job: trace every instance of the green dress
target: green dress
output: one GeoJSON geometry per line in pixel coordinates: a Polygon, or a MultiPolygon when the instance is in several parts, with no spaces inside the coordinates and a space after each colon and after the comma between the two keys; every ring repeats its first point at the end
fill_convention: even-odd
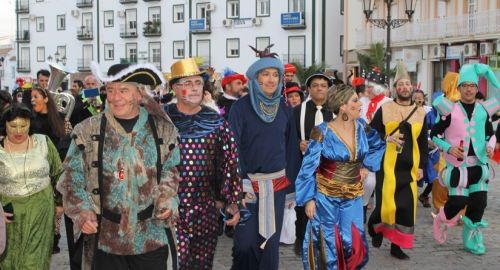
{"type": "Polygon", "coordinates": [[[54,235],[54,198],[53,185],[62,171],[61,163],[56,149],[52,142],[45,135],[35,134],[31,136],[33,140],[33,147],[25,153],[7,153],[3,147],[3,142],[0,148],[0,202],[4,205],[12,203],[14,211],[14,221],[6,225],[7,242],[5,251],[0,260],[0,269],[18,270],[41,269],[49,269],[54,235]]]}

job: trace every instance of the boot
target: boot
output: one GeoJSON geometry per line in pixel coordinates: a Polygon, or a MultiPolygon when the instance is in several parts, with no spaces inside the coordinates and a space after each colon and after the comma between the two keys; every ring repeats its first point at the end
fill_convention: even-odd
{"type": "Polygon", "coordinates": [[[474,223],[467,217],[465,215],[462,219],[464,223],[463,225],[463,229],[462,233],[464,248],[468,251],[474,254],[485,254],[485,247],[483,241],[482,228],[486,228],[488,226],[487,222],[483,221],[478,222],[474,223]]]}
{"type": "Polygon", "coordinates": [[[295,242],[294,243],[294,251],[295,255],[299,258],[302,258],[303,242],[304,240],[296,238],[295,242]]]}
{"type": "Polygon", "coordinates": [[[378,248],[382,245],[383,237],[382,233],[376,233],[373,226],[373,221],[372,223],[371,219],[368,219],[367,226],[369,235],[372,237],[372,246],[376,248],[378,248]]]}
{"type": "Polygon", "coordinates": [[[56,254],[60,252],[60,249],[58,245],[59,243],[59,239],[60,241],[61,235],[59,234],[54,234],[54,237],[53,250],[52,254],[56,254]]]}
{"type": "Polygon", "coordinates": [[[443,244],[446,240],[446,234],[447,228],[452,227],[456,225],[459,219],[460,215],[458,214],[454,217],[452,219],[448,220],[444,212],[444,208],[441,208],[439,212],[434,219],[433,222],[434,239],[440,244],[443,244]],[[444,224],[443,228],[440,227],[444,224]]]}
{"type": "Polygon", "coordinates": [[[392,256],[400,260],[408,260],[411,258],[406,254],[405,254],[399,246],[395,244],[391,243],[391,248],[390,252],[391,256],[392,256]]]}
{"type": "Polygon", "coordinates": [[[430,208],[431,206],[429,201],[429,197],[427,196],[424,197],[423,195],[419,195],[418,198],[418,199],[422,204],[424,208],[430,208]]]}

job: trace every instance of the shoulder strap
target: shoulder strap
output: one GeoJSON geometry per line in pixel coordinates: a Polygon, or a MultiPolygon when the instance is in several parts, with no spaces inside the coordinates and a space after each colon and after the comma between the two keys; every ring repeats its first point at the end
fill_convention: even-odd
{"type": "Polygon", "coordinates": [[[406,118],[400,122],[398,126],[387,136],[389,136],[393,135],[398,129],[399,131],[400,126],[404,123],[408,121],[410,118],[418,108],[418,107],[419,106],[415,105],[414,109],[410,112],[406,118]]]}
{"type": "Polygon", "coordinates": [[[305,121],[306,103],[309,101],[304,101],[301,105],[300,118],[299,122],[300,128],[300,138],[301,140],[305,140],[305,121]]]}
{"type": "Polygon", "coordinates": [[[156,167],[157,175],[157,184],[159,184],[161,179],[162,164],[161,157],[161,151],[160,144],[162,144],[162,142],[158,137],[158,133],[157,131],[155,122],[152,115],[150,113],[148,116],[148,121],[153,134],[154,139],[157,153],[156,167]]]}

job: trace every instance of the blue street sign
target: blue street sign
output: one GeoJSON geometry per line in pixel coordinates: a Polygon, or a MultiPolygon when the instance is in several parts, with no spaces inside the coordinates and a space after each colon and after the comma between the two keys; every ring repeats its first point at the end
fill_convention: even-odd
{"type": "Polygon", "coordinates": [[[294,12],[290,13],[282,13],[281,16],[281,25],[297,25],[301,23],[301,13],[299,12],[294,12]]]}
{"type": "Polygon", "coordinates": [[[189,23],[189,27],[190,31],[205,30],[205,19],[191,19],[189,23]]]}

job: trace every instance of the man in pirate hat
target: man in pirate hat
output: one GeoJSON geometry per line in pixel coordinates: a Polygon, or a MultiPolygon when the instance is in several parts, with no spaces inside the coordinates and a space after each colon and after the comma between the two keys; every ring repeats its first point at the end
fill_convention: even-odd
{"type": "Polygon", "coordinates": [[[181,204],[179,208],[179,218],[176,225],[179,247],[179,261],[180,269],[188,270],[195,269],[211,269],[218,237],[219,212],[226,217],[226,225],[233,226],[238,223],[240,216],[239,210],[242,197],[242,187],[238,170],[238,153],[235,139],[227,121],[215,111],[202,105],[204,81],[202,75],[194,59],[188,58],[175,62],[171,67],[171,76],[169,83],[177,98],[177,103],[166,105],[165,110],[179,131],[180,136],[181,162],[178,168],[181,177],[179,185],[178,194],[181,204]]]}
{"type": "Polygon", "coordinates": [[[372,238],[373,247],[380,247],[384,236],[391,242],[390,254],[397,259],[406,260],[410,257],[401,250],[413,248],[417,195],[417,182],[422,178],[428,155],[427,130],[425,122],[425,110],[421,107],[416,106],[412,100],[413,90],[409,76],[403,62],[398,62],[397,71],[394,81],[396,96],[394,100],[384,104],[376,111],[370,124],[372,128],[376,129],[387,142],[386,150],[382,162],[384,168],[376,173],[376,183],[375,190],[376,206],[368,221],[368,231],[372,238]]]}
{"type": "Polygon", "coordinates": [[[177,191],[179,178],[176,167],[180,160],[180,153],[177,145],[178,135],[176,128],[160,107],[147,92],[149,88],[163,83],[162,74],[152,65],[115,65],[110,68],[107,76],[103,76],[94,62],[93,67],[93,74],[107,85],[107,105],[104,111],[83,121],[74,128],[72,135],[72,142],[63,166],[65,170],[58,181],[57,188],[63,196],[65,212],[74,222],[75,236],[83,236],[83,258],[73,258],[81,263],[82,269],[167,269],[167,258],[170,251],[172,261],[176,264],[175,238],[170,229],[172,222],[176,217],[178,204],[177,191]]]}
{"type": "Polygon", "coordinates": [[[467,206],[465,214],[462,218],[463,224],[463,243],[465,250],[475,254],[484,254],[486,250],[483,241],[482,229],[487,227],[487,222],[482,219],[487,203],[488,182],[490,175],[488,158],[492,158],[495,147],[496,139],[490,118],[499,110],[500,106],[495,96],[485,101],[477,101],[476,96],[478,89],[479,76],[486,77],[495,88],[500,88],[500,83],[488,65],[482,64],[466,64],[460,70],[458,82],[458,88],[460,92],[460,98],[456,103],[443,96],[435,100],[433,104],[441,116],[431,131],[431,138],[444,153],[446,164],[443,174],[442,182],[448,189],[448,199],[434,219],[434,239],[441,244],[446,241],[446,227],[455,226],[460,218],[459,211],[467,206]]]}

